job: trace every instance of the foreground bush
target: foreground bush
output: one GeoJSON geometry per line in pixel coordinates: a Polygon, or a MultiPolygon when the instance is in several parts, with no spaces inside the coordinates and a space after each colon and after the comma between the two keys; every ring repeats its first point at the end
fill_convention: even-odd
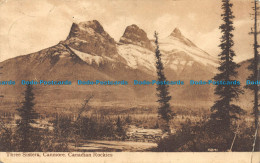
{"type": "MultiPolygon", "coordinates": [[[[188,121],[184,124],[182,124],[181,128],[175,133],[159,141],[157,147],[154,151],[167,152],[195,152],[218,151],[229,151],[231,147],[235,134],[233,131],[221,131],[219,128],[217,131],[213,124],[207,121],[205,122],[192,123],[188,121]]],[[[237,134],[236,138],[232,147],[232,151],[252,151],[254,139],[255,130],[251,127],[243,127],[237,134]]],[[[259,147],[258,143],[255,149],[259,151],[259,147]]]]}

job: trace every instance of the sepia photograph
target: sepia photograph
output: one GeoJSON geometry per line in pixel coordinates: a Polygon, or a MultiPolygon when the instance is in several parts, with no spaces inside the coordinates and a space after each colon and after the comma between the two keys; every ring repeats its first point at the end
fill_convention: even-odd
{"type": "Polygon", "coordinates": [[[216,163],[228,162],[241,163],[260,163],[259,119],[260,95],[260,0],[94,0],[0,0],[0,163],[44,162],[139,162],[216,163]]]}

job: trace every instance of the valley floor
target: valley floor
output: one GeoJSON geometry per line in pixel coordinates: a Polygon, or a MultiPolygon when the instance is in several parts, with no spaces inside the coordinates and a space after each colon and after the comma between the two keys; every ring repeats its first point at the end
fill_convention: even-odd
{"type": "Polygon", "coordinates": [[[69,144],[69,148],[71,151],[84,152],[142,152],[147,151],[152,148],[156,147],[157,145],[156,143],[146,142],[142,142],[124,141],[116,141],[98,140],[86,140],[79,146],[81,147],[75,147],[73,143],[69,144]]]}

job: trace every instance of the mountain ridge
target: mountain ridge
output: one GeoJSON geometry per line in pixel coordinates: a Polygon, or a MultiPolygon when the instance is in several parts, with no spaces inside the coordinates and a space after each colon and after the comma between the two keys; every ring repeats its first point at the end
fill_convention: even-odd
{"type": "MultiPolygon", "coordinates": [[[[94,102],[98,106],[113,105],[129,106],[132,105],[156,105],[156,86],[137,86],[133,84],[133,80],[157,80],[155,64],[154,45],[147,37],[146,32],[136,25],[131,25],[125,30],[126,34],[122,36],[128,39],[128,42],[121,41],[117,42],[109,35],[98,21],[94,20],[81,23],[73,23],[67,38],[57,44],[34,53],[6,60],[2,62],[4,79],[21,80],[71,80],[73,85],[64,87],[36,87],[37,91],[41,93],[42,98],[37,99],[40,106],[45,105],[48,100],[50,106],[56,106],[72,105],[81,103],[85,96],[92,93],[96,94],[94,102]],[[129,81],[129,86],[81,86],[77,85],[77,80],[107,80],[118,81],[125,80],[129,81]]],[[[159,39],[165,71],[168,80],[182,80],[186,82],[187,86],[171,86],[170,89],[174,104],[186,105],[188,101],[197,101],[197,105],[207,105],[212,103],[210,94],[212,93],[211,87],[204,86],[198,93],[196,86],[188,86],[189,79],[197,80],[210,79],[213,77],[215,69],[214,64],[214,58],[205,59],[206,63],[199,60],[209,56],[204,51],[191,44],[186,44],[176,37],[172,36],[167,38],[159,39]],[[198,94],[199,98],[193,95],[198,94]]],[[[8,90],[2,86],[2,91],[6,93],[6,103],[10,102],[17,98],[22,93],[23,87],[18,84],[8,90]]],[[[185,38],[180,31],[175,30],[175,35],[182,38],[185,38]]]]}

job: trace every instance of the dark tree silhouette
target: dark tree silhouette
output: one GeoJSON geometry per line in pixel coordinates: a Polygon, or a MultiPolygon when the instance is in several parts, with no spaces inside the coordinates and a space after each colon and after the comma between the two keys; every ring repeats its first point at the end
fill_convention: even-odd
{"type": "Polygon", "coordinates": [[[20,119],[16,121],[17,125],[16,135],[18,142],[17,140],[18,146],[18,150],[24,152],[40,151],[40,146],[41,138],[39,133],[39,129],[38,129],[31,124],[36,124],[36,119],[37,119],[39,115],[35,111],[33,107],[35,105],[33,101],[34,100],[34,96],[33,89],[32,85],[27,85],[26,88],[24,97],[24,101],[22,103],[22,107],[17,109],[20,119]]]}
{"type": "Polygon", "coordinates": [[[5,126],[1,121],[1,118],[0,120],[0,145],[1,143],[0,147],[0,151],[4,152],[8,152],[16,150],[15,149],[14,145],[13,147],[13,141],[12,143],[13,137],[13,133],[11,129],[6,127],[5,126]]]}
{"type": "Polygon", "coordinates": [[[88,104],[90,100],[95,96],[91,95],[85,99],[83,104],[81,108],[78,110],[78,114],[76,120],[72,123],[71,130],[73,132],[71,132],[73,139],[74,137],[75,147],[81,144],[80,136],[82,135],[82,128],[83,130],[82,121],[82,114],[90,109],[89,105],[88,104]]]}
{"type": "MultiPolygon", "coordinates": [[[[169,90],[168,92],[169,86],[165,84],[161,84],[157,85],[157,95],[159,99],[156,101],[159,102],[158,115],[160,122],[160,128],[165,132],[171,133],[170,132],[170,130],[169,121],[173,118],[174,114],[171,110],[171,108],[169,102],[171,100],[171,96],[169,94],[169,90]]],[[[157,71],[158,81],[166,81],[166,78],[164,74],[164,69],[163,64],[161,60],[161,54],[159,49],[158,38],[158,34],[156,31],[154,35],[155,39],[155,43],[156,47],[155,53],[156,59],[156,65],[157,71]]]]}
{"type": "MultiPolygon", "coordinates": [[[[218,67],[219,73],[215,75],[214,80],[221,81],[232,81],[237,75],[236,69],[240,66],[233,61],[235,54],[232,48],[234,44],[232,31],[234,30],[233,23],[234,16],[233,15],[232,8],[233,4],[228,0],[222,0],[222,9],[224,13],[221,15],[224,22],[220,27],[222,34],[220,47],[222,51],[219,55],[220,66],[218,67]]],[[[228,131],[231,125],[231,121],[238,118],[238,117],[243,111],[239,106],[232,104],[233,100],[237,100],[239,95],[239,94],[243,93],[239,85],[218,85],[215,89],[215,94],[219,96],[215,103],[211,108],[212,113],[211,116],[212,120],[216,123],[217,131],[222,131],[222,129],[228,131]]]]}
{"type": "Polygon", "coordinates": [[[124,139],[126,134],[124,128],[123,129],[123,124],[120,117],[118,116],[116,123],[116,131],[117,135],[123,139],[124,139]]]}
{"type": "MultiPolygon", "coordinates": [[[[248,68],[253,73],[247,78],[251,81],[257,81],[259,77],[258,74],[259,76],[258,64],[259,66],[259,54],[258,50],[259,44],[258,45],[257,35],[259,34],[257,26],[258,26],[258,22],[259,9],[258,2],[255,0],[254,3],[254,8],[253,6],[254,14],[254,27],[252,32],[249,33],[254,35],[254,57],[250,64],[248,68]]],[[[253,99],[254,104],[253,109],[253,113],[255,121],[254,120],[255,125],[255,129],[257,128],[259,112],[258,107],[259,107],[258,100],[258,92],[259,86],[257,85],[247,85],[246,87],[254,92],[254,101],[253,99]]]]}
{"type": "MultiPolygon", "coordinates": [[[[4,96],[5,95],[0,95],[0,98],[3,98],[4,96]]],[[[1,75],[4,73],[0,72],[0,76],[1,75]]],[[[0,68],[1,69],[3,69],[2,65],[0,68]]]]}
{"type": "MultiPolygon", "coordinates": [[[[254,57],[251,62],[251,63],[248,67],[248,68],[252,73],[248,78],[248,80],[252,81],[256,81],[259,80],[260,76],[259,78],[259,55],[258,48],[260,47],[258,43],[257,36],[259,34],[258,27],[258,23],[259,7],[258,3],[260,3],[256,0],[255,0],[253,9],[254,13],[253,15],[254,17],[254,26],[249,34],[253,34],[254,38],[254,46],[253,44],[254,50],[254,57]]],[[[254,143],[256,145],[252,147],[254,152],[255,148],[258,152],[260,147],[259,143],[259,139],[257,135],[257,133],[259,122],[259,108],[258,110],[259,105],[258,98],[259,100],[258,91],[259,87],[256,83],[255,85],[246,85],[245,87],[253,91],[254,95],[254,101],[253,99],[254,104],[253,106],[253,110],[252,114],[254,115],[254,128],[256,131],[255,139],[256,139],[254,143]]]]}

